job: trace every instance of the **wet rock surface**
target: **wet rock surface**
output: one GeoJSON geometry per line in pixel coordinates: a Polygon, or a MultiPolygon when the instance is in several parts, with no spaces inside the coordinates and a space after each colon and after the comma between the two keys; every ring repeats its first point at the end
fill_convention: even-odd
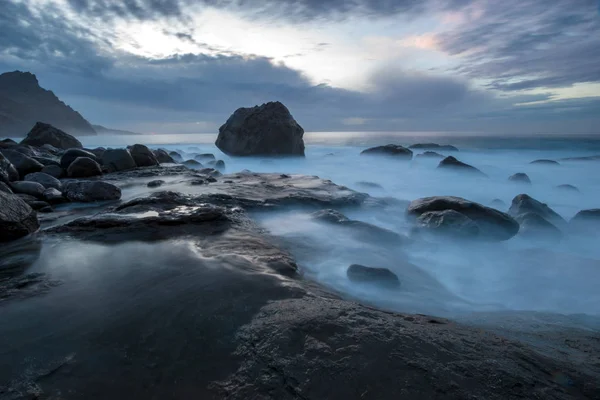
{"type": "Polygon", "coordinates": [[[10,186],[13,192],[19,194],[24,194],[36,197],[37,198],[41,198],[45,189],[45,187],[39,183],[35,182],[23,181],[19,181],[15,182],[12,182],[10,186]]]}
{"type": "Polygon", "coordinates": [[[509,215],[492,208],[487,207],[475,202],[472,202],[462,198],[450,196],[437,196],[414,200],[409,206],[407,211],[408,215],[418,217],[427,212],[434,212],[448,210],[452,210],[460,213],[471,219],[478,225],[481,237],[496,240],[508,240],[519,232],[519,224],[509,215]]]}
{"type": "Polygon", "coordinates": [[[118,200],[121,196],[121,190],[116,186],[106,182],[98,181],[72,181],[65,184],[63,188],[63,194],[69,201],[78,202],[90,202],[110,200],[118,200]]]}
{"type": "Polygon", "coordinates": [[[215,144],[220,150],[229,155],[236,156],[249,156],[253,155],[272,156],[304,156],[304,144],[303,140],[304,130],[295,120],[287,108],[281,102],[270,102],[262,105],[249,108],[239,108],[232,114],[225,124],[219,128],[219,134],[215,144]]]}
{"type": "Polygon", "coordinates": [[[46,188],[54,188],[58,190],[62,189],[62,183],[57,179],[55,177],[43,172],[39,172],[35,173],[29,174],[24,177],[24,181],[36,182],[40,184],[46,188]]]}
{"type": "Polygon", "coordinates": [[[480,231],[479,226],[472,219],[461,213],[450,209],[440,211],[432,211],[421,214],[417,219],[416,230],[419,232],[425,232],[438,235],[451,236],[457,238],[473,238],[478,236],[480,231]]]}
{"type": "Polygon", "coordinates": [[[39,224],[35,211],[16,195],[8,194],[0,191],[0,242],[5,242],[15,240],[37,231],[39,224]]]}
{"type": "Polygon", "coordinates": [[[413,156],[413,152],[410,150],[400,145],[388,144],[389,145],[380,146],[367,149],[361,152],[361,155],[377,155],[397,157],[400,159],[404,159],[411,160],[413,156]]]}
{"type": "Polygon", "coordinates": [[[20,177],[23,177],[30,173],[37,172],[41,171],[44,166],[40,163],[34,159],[24,154],[14,150],[3,150],[2,153],[6,159],[10,162],[19,173],[20,177]]]}

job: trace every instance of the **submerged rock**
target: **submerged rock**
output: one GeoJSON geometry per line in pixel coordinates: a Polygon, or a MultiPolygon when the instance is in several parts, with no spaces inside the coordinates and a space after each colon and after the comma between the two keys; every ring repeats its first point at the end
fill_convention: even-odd
{"type": "Polygon", "coordinates": [[[31,195],[37,198],[41,198],[45,189],[43,185],[37,182],[23,181],[11,182],[11,188],[14,193],[31,195]]]}
{"type": "Polygon", "coordinates": [[[200,168],[204,166],[199,162],[193,159],[189,159],[191,160],[186,160],[185,162],[181,163],[186,166],[200,168]]]}
{"type": "Polygon", "coordinates": [[[470,165],[465,163],[458,160],[452,156],[448,156],[439,163],[438,168],[441,169],[450,169],[454,170],[467,172],[476,174],[482,176],[488,176],[478,169],[470,165]]]}
{"type": "Polygon", "coordinates": [[[36,231],[40,228],[36,212],[20,198],[15,195],[5,193],[0,190],[0,242],[5,242],[18,239],[36,231]]]}
{"type": "Polygon", "coordinates": [[[53,188],[61,190],[62,184],[59,180],[52,176],[43,172],[37,172],[35,173],[29,174],[25,176],[25,181],[36,182],[40,184],[46,188],[53,188]]]}
{"type": "Polygon", "coordinates": [[[18,172],[21,178],[30,173],[37,172],[41,171],[44,166],[40,163],[32,158],[24,154],[17,151],[11,150],[2,150],[2,153],[7,160],[11,163],[18,172]]]}
{"type": "Polygon", "coordinates": [[[63,185],[63,195],[69,200],[75,202],[91,202],[109,200],[117,200],[121,198],[121,190],[116,186],[106,182],[98,181],[72,181],[63,185]]]}
{"type": "Polygon", "coordinates": [[[598,209],[592,209],[582,210],[577,213],[569,222],[569,228],[573,231],[583,233],[589,233],[593,235],[597,235],[600,230],[600,208],[598,209]]]}
{"type": "Polygon", "coordinates": [[[154,181],[150,181],[147,185],[147,187],[152,188],[156,188],[161,186],[166,182],[163,180],[152,180],[154,181]]]}
{"type": "Polygon", "coordinates": [[[183,160],[182,156],[177,152],[176,151],[172,151],[167,154],[171,157],[171,158],[177,162],[182,162],[183,160]]]}
{"type": "Polygon", "coordinates": [[[220,150],[229,155],[236,156],[251,156],[255,155],[266,156],[304,156],[303,129],[294,119],[287,108],[281,102],[270,102],[259,106],[248,108],[240,108],[234,112],[224,125],[220,127],[218,137],[215,144],[220,150]]]}
{"type": "Polygon", "coordinates": [[[147,167],[159,165],[159,163],[156,157],[152,151],[147,146],[140,144],[135,144],[129,148],[130,153],[135,163],[139,167],[147,167]]]}
{"type": "Polygon", "coordinates": [[[21,141],[21,144],[29,145],[39,147],[48,144],[58,149],[83,148],[81,142],[71,135],[49,124],[37,122],[30,132],[28,134],[26,138],[21,141]]]}
{"type": "Polygon", "coordinates": [[[324,222],[344,228],[360,238],[360,239],[375,242],[408,242],[408,239],[404,236],[390,230],[368,223],[362,221],[352,220],[348,218],[340,212],[332,209],[325,209],[311,214],[311,218],[319,221],[324,222]]]}
{"type": "Polygon", "coordinates": [[[569,184],[562,184],[555,187],[557,188],[557,189],[566,191],[575,192],[580,192],[579,190],[576,186],[569,184]]]}
{"type": "Polygon", "coordinates": [[[506,204],[503,200],[499,199],[493,199],[491,203],[492,206],[497,208],[501,207],[503,208],[507,205],[506,204]]]}
{"type": "Polygon", "coordinates": [[[362,265],[354,264],[347,269],[347,275],[350,280],[355,282],[372,283],[387,286],[396,287],[400,286],[400,282],[396,274],[395,274],[386,268],[381,268],[367,267],[362,265]]]}
{"type": "Polygon", "coordinates": [[[196,155],[195,154],[194,159],[200,162],[202,162],[215,161],[216,159],[213,153],[204,153],[202,154],[196,155]]]}
{"type": "Polygon", "coordinates": [[[411,149],[429,149],[429,150],[433,149],[437,150],[454,151],[459,151],[459,149],[454,146],[450,145],[441,145],[434,143],[417,143],[419,144],[414,144],[408,147],[411,149]]]}
{"type": "Polygon", "coordinates": [[[533,213],[537,214],[548,221],[556,225],[561,226],[567,222],[546,204],[542,203],[526,194],[520,194],[513,199],[511,206],[508,212],[508,214],[514,217],[528,213],[533,213]]]}
{"type": "Polygon", "coordinates": [[[538,214],[534,212],[529,212],[515,216],[520,225],[519,235],[530,239],[539,240],[549,240],[555,242],[561,240],[563,235],[560,229],[559,229],[554,225],[538,214]]]}
{"type": "Polygon", "coordinates": [[[92,153],[82,149],[69,149],[63,154],[61,158],[60,165],[64,170],[68,170],[69,167],[76,159],[81,157],[88,158],[96,162],[98,161],[95,155],[92,153]]]}
{"type": "Polygon", "coordinates": [[[480,237],[488,239],[499,240],[508,240],[519,232],[519,223],[509,215],[492,208],[462,198],[450,196],[437,196],[418,199],[410,203],[406,213],[411,216],[418,217],[427,212],[431,212],[449,210],[454,210],[464,215],[474,221],[480,229],[480,237]]]}
{"type": "Polygon", "coordinates": [[[380,155],[397,157],[403,159],[411,160],[413,156],[413,152],[411,150],[399,145],[389,144],[387,145],[374,147],[362,151],[360,155],[380,155]]]}
{"type": "Polygon", "coordinates": [[[432,151],[425,151],[425,152],[416,156],[418,158],[445,158],[445,156],[436,152],[432,151]]]}
{"type": "Polygon", "coordinates": [[[530,164],[547,165],[559,165],[561,164],[554,160],[544,159],[540,159],[530,162],[530,164]]]}
{"type": "Polygon", "coordinates": [[[478,236],[480,231],[479,226],[471,219],[465,215],[454,210],[448,209],[449,210],[424,212],[417,219],[417,223],[416,227],[417,231],[449,236],[457,238],[473,238],[478,236]]]}
{"type": "Polygon", "coordinates": [[[356,185],[364,188],[373,189],[382,189],[384,188],[380,185],[376,183],[367,181],[360,181],[356,183],[356,185]]]}
{"type": "Polygon", "coordinates": [[[8,183],[19,179],[19,173],[12,163],[0,152],[0,182],[8,183]]]}
{"type": "Polygon", "coordinates": [[[520,183],[531,184],[531,181],[529,177],[526,173],[518,173],[514,174],[508,178],[509,181],[514,182],[520,183]]]}
{"type": "Polygon", "coordinates": [[[137,166],[133,158],[130,153],[127,149],[107,149],[104,153],[102,157],[102,165],[110,172],[126,171],[128,170],[135,169],[137,166]]]}
{"type": "Polygon", "coordinates": [[[82,178],[102,175],[102,169],[100,165],[94,160],[90,158],[86,157],[78,157],[70,164],[67,170],[68,176],[72,178],[82,178]]]}

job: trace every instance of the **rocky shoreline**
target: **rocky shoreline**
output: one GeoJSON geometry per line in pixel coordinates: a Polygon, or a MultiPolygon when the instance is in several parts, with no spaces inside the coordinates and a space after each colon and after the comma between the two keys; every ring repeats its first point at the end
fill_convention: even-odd
{"type": "MultiPolygon", "coordinates": [[[[243,172],[222,175],[225,164],[206,154],[194,155],[195,165],[186,166],[178,155],[137,144],[127,149],[85,149],[71,136],[50,126],[37,125],[21,145],[5,140],[0,147],[0,219],[3,247],[0,292],[0,348],[4,349],[0,366],[0,399],[45,398],[141,398],[319,399],[324,398],[565,399],[600,398],[599,333],[576,328],[543,334],[547,341],[523,340],[517,329],[489,330],[434,317],[387,312],[356,303],[305,278],[296,260],[279,240],[260,227],[252,217],[254,211],[269,212],[294,206],[308,211],[315,220],[340,227],[367,241],[409,246],[416,242],[428,244],[450,236],[464,240],[505,241],[521,234],[552,241],[560,234],[578,234],[597,222],[597,210],[583,211],[569,223],[544,204],[524,194],[516,197],[507,213],[457,197],[433,197],[414,200],[406,210],[415,227],[409,238],[344,216],[344,210],[384,206],[384,201],[313,176],[243,172]],[[71,285],[70,276],[27,270],[37,260],[50,266],[59,263],[78,265],[67,257],[71,245],[86,249],[79,255],[83,260],[99,252],[106,262],[106,271],[94,271],[115,284],[102,290],[94,287],[92,300],[82,293],[82,310],[61,298],[71,285]],[[151,194],[121,200],[123,187],[149,187],[151,194]],[[196,194],[184,194],[169,190],[170,182],[193,187],[196,194]]],[[[391,290],[402,290],[402,282],[389,270],[352,264],[348,277],[391,290]]],[[[390,150],[393,157],[404,159],[413,151],[384,146],[364,154],[378,156],[390,150]]],[[[428,143],[414,148],[445,149],[428,143]]]]}

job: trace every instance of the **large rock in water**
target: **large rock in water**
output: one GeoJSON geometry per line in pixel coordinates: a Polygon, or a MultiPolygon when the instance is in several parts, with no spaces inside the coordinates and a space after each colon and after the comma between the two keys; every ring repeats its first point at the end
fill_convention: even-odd
{"type": "Polygon", "coordinates": [[[121,190],[116,186],[106,182],[98,181],[75,181],[64,184],[63,195],[69,200],[75,202],[91,202],[109,200],[118,200],[121,196],[121,190]]]}
{"type": "Polygon", "coordinates": [[[110,172],[127,171],[125,170],[135,169],[137,166],[130,152],[126,149],[107,149],[102,156],[102,163],[110,172]]]}
{"type": "Polygon", "coordinates": [[[72,178],[82,178],[95,176],[102,175],[102,170],[100,166],[97,162],[90,158],[86,157],[78,157],[68,166],[67,172],[68,176],[72,178]]]}
{"type": "Polygon", "coordinates": [[[535,213],[555,225],[559,226],[563,226],[567,223],[563,218],[546,204],[535,199],[526,194],[520,194],[513,199],[511,206],[508,212],[511,216],[516,217],[523,214],[530,213],[535,213]]]}
{"type": "Polygon", "coordinates": [[[22,145],[29,145],[37,147],[41,147],[45,145],[52,145],[54,148],[66,150],[72,148],[83,148],[81,142],[71,135],[49,124],[37,122],[25,138],[21,142],[22,145]]]}
{"type": "Polygon", "coordinates": [[[479,228],[481,237],[494,240],[508,240],[519,232],[519,223],[509,215],[499,211],[459,197],[447,196],[436,196],[434,197],[421,198],[411,202],[407,210],[408,215],[418,217],[427,212],[450,210],[456,211],[466,216],[475,222],[479,228]]]}
{"type": "Polygon", "coordinates": [[[420,215],[417,220],[417,231],[424,231],[430,233],[450,236],[460,238],[472,238],[479,235],[479,226],[471,219],[465,215],[454,210],[449,209],[447,210],[426,212],[420,215]]]}
{"type": "Polygon", "coordinates": [[[19,173],[11,162],[0,152],[0,181],[6,183],[20,179],[19,178],[19,173]]]}
{"type": "Polygon", "coordinates": [[[582,233],[588,233],[596,236],[600,229],[600,208],[596,209],[592,209],[582,210],[577,213],[569,222],[569,227],[573,230],[578,231],[582,233]]]}
{"type": "Polygon", "coordinates": [[[0,191],[0,242],[6,242],[20,238],[38,230],[39,226],[36,212],[21,199],[17,196],[0,191]]]}
{"type": "Polygon", "coordinates": [[[129,148],[130,153],[135,162],[138,167],[144,167],[160,165],[154,153],[147,146],[140,144],[135,144],[129,148]]]}
{"type": "Polygon", "coordinates": [[[482,176],[488,176],[478,169],[470,165],[460,161],[452,156],[448,156],[439,163],[438,168],[441,169],[450,169],[458,171],[462,171],[482,176]]]}
{"type": "Polygon", "coordinates": [[[303,129],[294,119],[287,108],[281,102],[270,102],[259,106],[248,108],[240,108],[233,113],[224,125],[220,127],[218,137],[215,144],[220,150],[229,155],[236,156],[251,156],[255,155],[266,156],[304,156],[303,129]]]}
{"type": "Polygon", "coordinates": [[[411,160],[413,155],[412,151],[400,145],[389,144],[384,146],[379,146],[367,149],[361,152],[361,155],[376,155],[391,156],[409,160],[411,160]]]}

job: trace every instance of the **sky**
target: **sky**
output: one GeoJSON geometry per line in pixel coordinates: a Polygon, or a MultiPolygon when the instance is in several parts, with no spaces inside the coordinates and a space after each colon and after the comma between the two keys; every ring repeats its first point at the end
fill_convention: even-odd
{"type": "Polygon", "coordinates": [[[147,133],[214,133],[236,109],[277,100],[283,102],[306,131],[441,131],[516,134],[525,133],[600,133],[600,3],[596,0],[150,0],[0,0],[0,72],[19,70],[35,73],[40,83],[95,124],[147,133]]]}

